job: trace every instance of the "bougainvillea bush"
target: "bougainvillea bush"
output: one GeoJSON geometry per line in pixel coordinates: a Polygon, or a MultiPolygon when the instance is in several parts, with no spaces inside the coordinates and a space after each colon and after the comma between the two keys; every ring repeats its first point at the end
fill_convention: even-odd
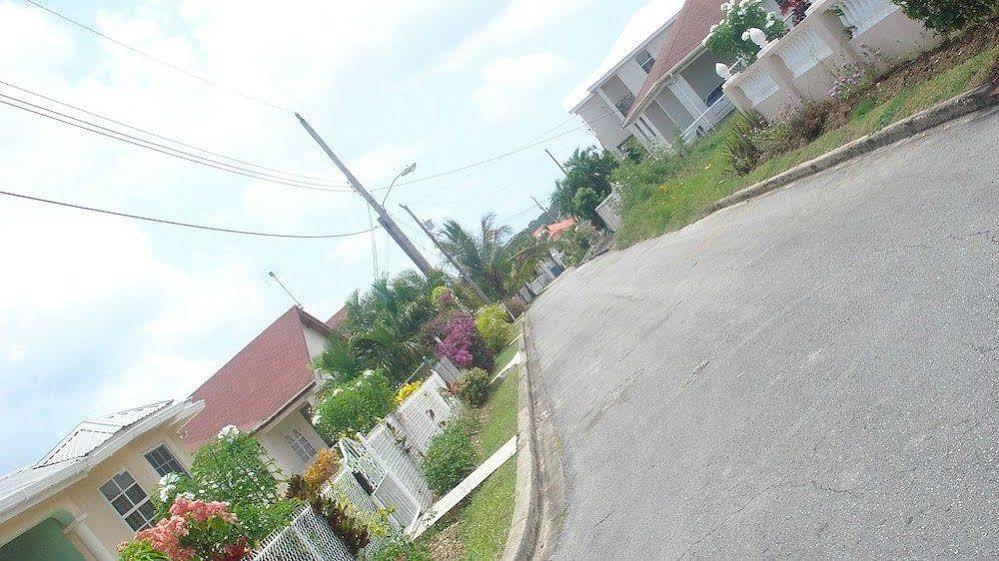
{"type": "Polygon", "coordinates": [[[749,37],[747,31],[752,28],[762,29],[768,40],[778,39],[787,31],[785,24],[771,12],[764,8],[761,0],[731,0],[720,5],[724,16],[718,24],[713,25],[703,43],[710,52],[724,60],[744,59],[746,63],[753,63],[760,48],[749,37]]]}
{"type": "Polygon", "coordinates": [[[189,476],[172,473],[163,476],[153,499],[163,519],[173,516],[171,510],[179,500],[218,503],[225,502],[234,519],[235,531],[252,545],[287,523],[293,511],[301,503],[283,499],[276,493],[282,474],[273,461],[253,435],[239,431],[235,426],[227,426],[219,433],[218,437],[200,447],[194,454],[189,476]]]}
{"type": "Polygon", "coordinates": [[[454,312],[442,327],[439,336],[439,342],[436,346],[435,353],[438,357],[447,358],[460,368],[476,367],[491,371],[493,367],[494,356],[489,350],[485,342],[477,331],[475,319],[463,312],[454,312]]]}
{"type": "Polygon", "coordinates": [[[313,423],[322,434],[332,440],[366,431],[372,428],[393,409],[395,392],[388,378],[379,371],[368,370],[354,380],[331,387],[321,395],[316,405],[313,423]]]}
{"type": "Polygon", "coordinates": [[[119,549],[121,561],[144,561],[157,560],[184,561],[239,561],[249,552],[247,537],[242,532],[237,515],[230,511],[228,503],[219,501],[205,501],[189,498],[182,494],[175,498],[168,510],[168,516],[159,520],[155,526],[136,533],[134,542],[120,544],[119,549]]]}

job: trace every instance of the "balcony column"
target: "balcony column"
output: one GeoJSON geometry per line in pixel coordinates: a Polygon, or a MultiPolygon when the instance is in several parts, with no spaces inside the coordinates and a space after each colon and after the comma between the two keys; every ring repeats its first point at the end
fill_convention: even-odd
{"type": "Polygon", "coordinates": [[[708,107],[696,92],[681,75],[675,73],[667,86],[677,98],[691,116],[693,120],[696,120],[707,111],[708,107]]]}
{"type": "Polygon", "coordinates": [[[87,516],[86,514],[80,514],[67,526],[63,529],[63,533],[76,538],[89,552],[97,561],[117,561],[117,556],[108,551],[92,531],[85,523],[87,516]]]}

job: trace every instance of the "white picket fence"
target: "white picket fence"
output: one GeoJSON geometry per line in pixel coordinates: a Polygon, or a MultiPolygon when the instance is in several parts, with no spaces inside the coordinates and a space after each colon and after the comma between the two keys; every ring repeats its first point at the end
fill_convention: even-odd
{"type": "Polygon", "coordinates": [[[356,439],[342,438],[339,443],[341,455],[341,469],[331,484],[344,492],[356,506],[370,512],[385,508],[390,512],[389,521],[397,531],[404,532],[414,527],[422,515],[432,503],[433,495],[421,473],[420,466],[431,440],[442,432],[447,423],[459,413],[461,406],[457,399],[447,394],[446,376],[456,381],[461,372],[449,363],[439,362],[431,368],[431,373],[416,391],[400,404],[394,412],[365,435],[358,435],[356,439]]]}
{"type": "Polygon", "coordinates": [[[349,551],[346,546],[333,532],[325,520],[313,511],[310,506],[306,505],[294,514],[290,525],[274,532],[263,541],[258,548],[245,557],[243,561],[356,561],[349,551]]]}

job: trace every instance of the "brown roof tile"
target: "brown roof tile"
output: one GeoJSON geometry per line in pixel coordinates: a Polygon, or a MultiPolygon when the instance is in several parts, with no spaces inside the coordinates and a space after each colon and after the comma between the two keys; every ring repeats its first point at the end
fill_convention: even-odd
{"type": "Polygon", "coordinates": [[[722,20],[723,14],[720,7],[720,0],[686,0],[676,17],[674,24],[669,29],[667,38],[654,64],[640,90],[624,123],[625,126],[630,125],[646,105],[646,101],[659,81],[673,71],[674,67],[692,52],[699,47],[713,25],[722,20]]]}
{"type": "Polygon", "coordinates": [[[217,433],[223,426],[234,425],[244,431],[256,430],[280,412],[314,384],[314,374],[310,366],[310,358],[302,326],[308,326],[327,336],[331,331],[328,326],[295,305],[274,321],[192,394],[191,400],[204,400],[205,408],[190,420],[181,432],[186,446],[193,450],[217,433]]]}

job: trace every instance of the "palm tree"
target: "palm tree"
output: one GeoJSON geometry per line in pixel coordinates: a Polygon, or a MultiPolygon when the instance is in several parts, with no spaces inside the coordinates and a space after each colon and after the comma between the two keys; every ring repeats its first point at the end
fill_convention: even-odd
{"type": "Polygon", "coordinates": [[[435,287],[443,284],[443,274],[436,273],[426,278],[412,271],[405,271],[393,279],[378,279],[364,295],[356,292],[346,302],[347,311],[345,323],[333,334],[324,351],[313,363],[316,368],[333,376],[336,381],[347,381],[366,369],[382,369],[393,379],[403,379],[411,373],[426,352],[420,341],[420,328],[434,312],[430,296],[435,287]]]}
{"type": "Polygon", "coordinates": [[[528,236],[519,236],[508,240],[511,230],[509,226],[497,226],[495,215],[491,213],[482,216],[479,232],[471,233],[454,220],[448,220],[443,223],[441,245],[464,266],[468,273],[489,297],[495,300],[502,300],[514,292],[531,276],[530,272],[539,259],[547,252],[547,244],[539,242],[528,236]]]}

